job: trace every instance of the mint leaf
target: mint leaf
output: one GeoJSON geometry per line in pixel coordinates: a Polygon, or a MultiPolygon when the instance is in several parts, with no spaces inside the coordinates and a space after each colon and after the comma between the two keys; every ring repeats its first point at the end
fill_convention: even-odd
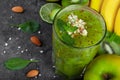
{"type": "Polygon", "coordinates": [[[65,26],[64,26],[66,31],[73,32],[78,29],[77,27],[73,26],[72,27],[69,23],[65,26]]]}
{"type": "Polygon", "coordinates": [[[67,32],[66,30],[68,29],[67,24],[63,21],[59,19],[58,19],[57,23],[58,33],[59,31],[59,36],[61,40],[69,45],[73,45],[74,43],[74,39],[72,38],[71,37],[67,32]],[[62,33],[60,33],[61,30],[62,33]]]}
{"type": "Polygon", "coordinates": [[[7,62],[6,60],[4,64],[7,69],[12,70],[19,70],[25,68],[29,63],[33,62],[37,62],[39,61],[35,60],[30,61],[32,60],[27,60],[20,58],[11,58],[7,60],[7,62]]]}
{"type": "Polygon", "coordinates": [[[21,30],[25,32],[32,33],[33,33],[39,30],[40,26],[39,23],[38,23],[35,21],[28,21],[26,22],[25,22],[21,24],[18,25],[18,28],[19,26],[21,30]]]}

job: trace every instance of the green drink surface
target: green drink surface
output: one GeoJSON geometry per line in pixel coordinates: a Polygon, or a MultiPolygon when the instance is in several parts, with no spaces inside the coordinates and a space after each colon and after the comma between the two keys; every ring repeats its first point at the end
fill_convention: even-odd
{"type": "MultiPolygon", "coordinates": [[[[104,34],[105,28],[104,30],[102,21],[100,21],[99,17],[95,15],[91,12],[86,10],[74,10],[67,12],[67,11],[57,18],[54,25],[55,25],[56,32],[59,38],[65,43],[69,45],[69,44],[74,47],[87,47],[97,44],[102,38],[104,34]],[[66,29],[66,27],[68,23],[68,16],[72,13],[78,16],[78,20],[79,19],[85,20],[83,21],[87,24],[85,26],[88,33],[87,36],[78,35],[78,34],[73,37],[72,37],[69,35],[68,34],[66,29]],[[65,23],[60,23],[60,20],[64,22],[65,23]]],[[[70,29],[71,28],[67,28],[69,31],[70,29]]]]}

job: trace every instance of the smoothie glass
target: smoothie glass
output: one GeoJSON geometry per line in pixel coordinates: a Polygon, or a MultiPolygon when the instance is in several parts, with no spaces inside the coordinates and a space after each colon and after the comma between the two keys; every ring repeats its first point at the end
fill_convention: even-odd
{"type": "Polygon", "coordinates": [[[71,5],[69,6],[64,8],[59,11],[54,21],[53,28],[53,36],[52,40],[53,48],[52,58],[56,69],[55,68],[55,73],[65,77],[65,79],[69,80],[72,79],[79,77],[81,77],[80,76],[88,63],[94,58],[99,48],[99,45],[103,40],[105,36],[106,32],[106,28],[105,23],[103,19],[100,14],[86,6],[75,5],[71,5]]]}

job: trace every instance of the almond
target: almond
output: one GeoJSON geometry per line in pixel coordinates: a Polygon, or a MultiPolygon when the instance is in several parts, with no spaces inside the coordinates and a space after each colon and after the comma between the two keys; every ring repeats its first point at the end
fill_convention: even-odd
{"type": "Polygon", "coordinates": [[[18,13],[22,13],[24,10],[22,6],[14,6],[12,9],[12,11],[18,13]]]}
{"type": "Polygon", "coordinates": [[[32,36],[30,39],[32,43],[38,46],[41,46],[41,42],[37,36],[32,36]]]}
{"type": "Polygon", "coordinates": [[[30,78],[35,77],[39,74],[39,71],[35,69],[33,70],[31,70],[27,72],[26,77],[30,78]]]}

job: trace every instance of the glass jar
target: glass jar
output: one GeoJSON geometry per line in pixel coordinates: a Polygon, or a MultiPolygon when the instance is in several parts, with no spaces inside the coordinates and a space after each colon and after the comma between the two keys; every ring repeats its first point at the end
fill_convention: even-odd
{"type": "MultiPolygon", "coordinates": [[[[55,73],[60,75],[64,77],[64,78],[68,80],[78,78],[76,77],[80,77],[84,69],[95,56],[96,55],[99,48],[99,45],[103,40],[106,33],[106,28],[104,20],[101,15],[92,9],[86,6],[82,6],[75,4],[77,5],[71,5],[64,8],[59,11],[55,18],[53,26],[52,42],[53,46],[53,51],[52,56],[53,62],[56,68],[55,71],[55,73]],[[82,20],[84,21],[86,25],[85,25],[87,33],[87,34],[85,37],[84,35],[74,36],[69,35],[69,32],[70,28],[66,28],[66,26],[70,26],[70,23],[68,19],[69,16],[73,16],[70,14],[75,14],[73,15],[77,17],[77,20],[82,20]]],[[[75,31],[72,33],[73,34],[75,31]]]]}

